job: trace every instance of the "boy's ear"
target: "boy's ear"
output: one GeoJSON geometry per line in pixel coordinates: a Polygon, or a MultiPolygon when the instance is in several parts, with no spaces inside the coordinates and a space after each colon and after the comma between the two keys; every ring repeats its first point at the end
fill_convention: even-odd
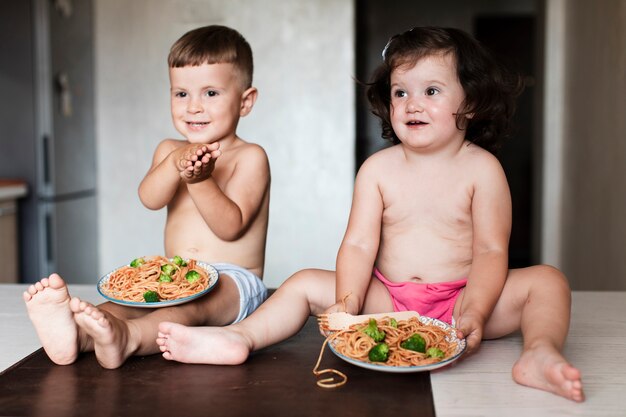
{"type": "Polygon", "coordinates": [[[258,91],[255,87],[250,87],[242,93],[241,99],[240,116],[243,117],[250,113],[258,95],[258,91]]]}

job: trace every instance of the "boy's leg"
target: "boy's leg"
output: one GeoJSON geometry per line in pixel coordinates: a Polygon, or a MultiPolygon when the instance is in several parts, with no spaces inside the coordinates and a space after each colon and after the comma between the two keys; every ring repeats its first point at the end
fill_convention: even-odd
{"type": "Polygon", "coordinates": [[[236,364],[244,362],[250,352],[284,340],[298,332],[311,314],[318,314],[334,303],[335,275],[333,271],[314,270],[310,269],[297,272],[278,288],[276,292],[245,320],[223,328],[209,327],[190,328],[166,322],[159,326],[159,337],[158,341],[165,358],[188,363],[236,364]]]}
{"type": "Polygon", "coordinates": [[[70,296],[66,284],[58,274],[53,274],[30,286],[23,294],[29,317],[33,324],[44,349],[52,361],[60,365],[70,364],[75,361],[79,351],[79,332],[73,318],[73,314],[70,308],[70,296]]]}
{"type": "Polygon", "coordinates": [[[220,326],[232,322],[239,311],[239,295],[236,285],[229,277],[223,276],[214,290],[205,296],[191,302],[172,307],[152,309],[132,308],[106,303],[97,307],[76,298],[72,299],[70,305],[79,328],[89,336],[93,342],[93,349],[99,362],[103,367],[111,369],[121,366],[126,359],[133,355],[145,355],[159,353],[159,348],[155,341],[157,337],[158,324],[164,320],[191,326],[205,324],[220,326]]]}
{"type": "MultiPolygon", "coordinates": [[[[250,352],[277,343],[294,335],[302,328],[309,316],[323,313],[327,308],[335,303],[335,271],[309,269],[298,272],[283,283],[277,291],[251,315],[241,322],[223,328],[211,327],[203,327],[191,328],[167,322],[160,325],[158,343],[166,359],[189,363],[238,364],[246,360],[250,352]]],[[[392,307],[388,292],[380,282],[372,279],[363,307],[363,312],[376,312],[391,311],[392,307]]]]}
{"type": "Polygon", "coordinates": [[[537,266],[510,271],[502,293],[484,330],[484,339],[497,338],[521,328],[523,339],[523,353],[513,368],[513,379],[518,383],[551,392],[579,402],[584,399],[580,371],[567,362],[561,353],[569,328],[571,301],[571,292],[566,278],[557,269],[547,266],[537,266]]]}

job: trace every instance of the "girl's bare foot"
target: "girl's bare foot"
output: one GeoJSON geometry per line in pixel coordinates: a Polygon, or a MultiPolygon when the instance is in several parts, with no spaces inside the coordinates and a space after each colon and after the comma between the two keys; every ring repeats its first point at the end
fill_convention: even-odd
{"type": "Polygon", "coordinates": [[[70,298],[66,283],[58,274],[53,274],[30,286],[23,294],[29,317],[33,324],[44,350],[53,362],[60,365],[72,364],[76,359],[79,351],[78,330],[70,306],[70,298]]]}
{"type": "Polygon", "coordinates": [[[165,359],[188,363],[231,365],[241,364],[247,359],[250,349],[248,342],[242,334],[229,328],[219,327],[191,327],[169,322],[161,322],[159,326],[159,332],[156,341],[165,359]]]}
{"type": "Polygon", "coordinates": [[[536,388],[550,392],[578,402],[583,402],[584,398],[580,371],[567,362],[563,356],[553,347],[543,346],[525,350],[514,366],[512,371],[514,380],[520,384],[536,388]]]}
{"type": "Polygon", "coordinates": [[[94,351],[97,359],[101,366],[108,369],[114,369],[120,367],[128,357],[132,354],[133,350],[129,343],[130,339],[130,332],[127,324],[106,312],[89,303],[75,297],[71,299],[70,307],[74,314],[74,319],[77,325],[89,336],[93,339],[94,351]]]}

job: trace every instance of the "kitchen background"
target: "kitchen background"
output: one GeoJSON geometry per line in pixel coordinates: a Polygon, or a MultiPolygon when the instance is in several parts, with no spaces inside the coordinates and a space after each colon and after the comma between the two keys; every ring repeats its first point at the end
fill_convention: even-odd
{"type": "Polygon", "coordinates": [[[17,212],[0,211],[0,231],[3,242],[12,237],[8,216],[16,221],[18,272],[13,278],[0,267],[0,281],[32,282],[56,270],[72,282],[96,283],[98,277],[138,256],[161,253],[165,211],[145,210],[137,196],[137,187],[150,164],[153,149],[163,137],[179,137],[171,125],[166,58],[171,43],[188,30],[207,24],[224,24],[238,29],[250,42],[255,55],[255,82],[261,93],[253,112],[240,123],[239,135],[262,145],[270,156],[272,184],[265,281],[274,288],[294,272],[305,267],[332,268],[348,217],[355,170],[366,156],[383,146],[376,120],[367,111],[355,79],[365,80],[379,61],[382,48],[390,35],[417,25],[457,26],[476,35],[504,60],[524,73],[530,85],[520,100],[517,135],[504,147],[501,158],[511,184],[514,206],[514,225],[511,240],[511,262],[515,267],[543,261],[562,268],[577,290],[626,290],[626,121],[626,0],[419,1],[333,0],[296,1],[270,0],[5,0],[0,3],[0,178],[25,180],[29,193],[17,200],[17,212]]]}

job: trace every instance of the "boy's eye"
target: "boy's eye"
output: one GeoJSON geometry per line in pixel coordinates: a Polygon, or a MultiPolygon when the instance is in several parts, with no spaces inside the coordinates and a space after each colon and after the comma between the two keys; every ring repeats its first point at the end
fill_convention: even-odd
{"type": "Polygon", "coordinates": [[[431,87],[426,90],[426,94],[430,96],[435,95],[439,93],[439,90],[435,88],[431,87]]]}
{"type": "Polygon", "coordinates": [[[208,90],[206,93],[207,96],[212,97],[216,96],[219,94],[216,91],[212,90],[208,90]]]}
{"type": "Polygon", "coordinates": [[[187,96],[187,93],[183,92],[176,92],[175,95],[175,97],[183,98],[187,96]]]}

